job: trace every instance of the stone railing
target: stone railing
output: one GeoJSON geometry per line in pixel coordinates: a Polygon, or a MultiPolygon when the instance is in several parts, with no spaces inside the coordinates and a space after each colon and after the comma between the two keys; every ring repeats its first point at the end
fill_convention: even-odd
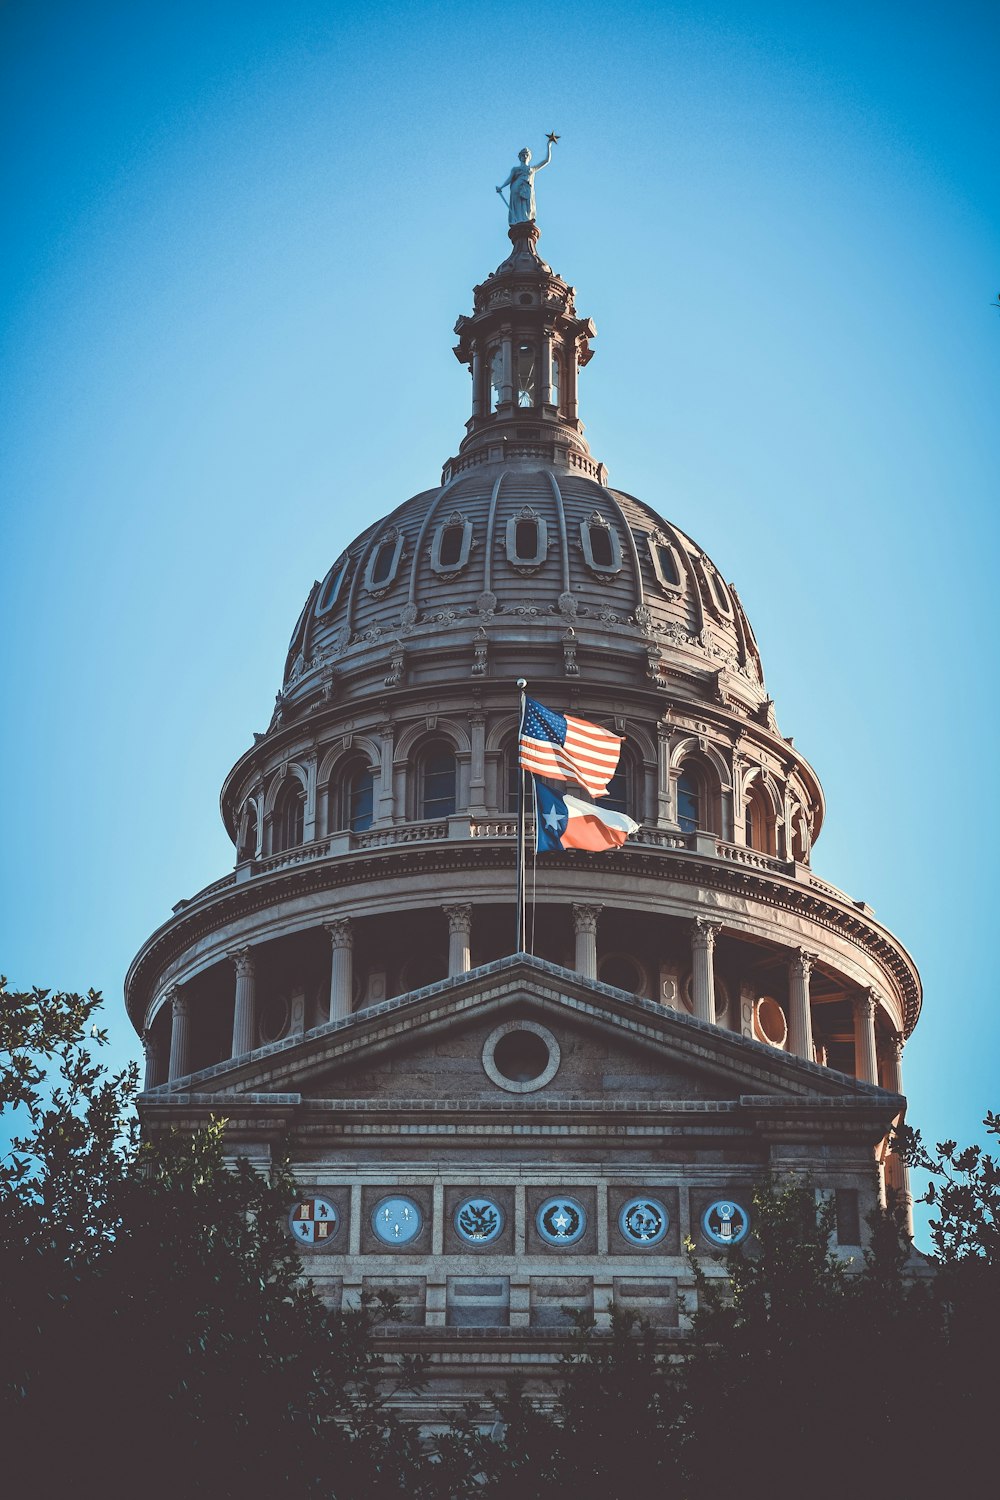
{"type": "Polygon", "coordinates": [[[717,840],[716,849],[718,857],[739,864],[773,873],[786,874],[792,873],[793,863],[760,852],[748,847],[717,840]]]}
{"type": "Polygon", "coordinates": [[[362,833],[349,835],[351,848],[363,849],[387,847],[415,842],[447,838],[449,830],[448,820],[432,822],[404,824],[382,829],[372,829],[362,833]]]}
{"type": "MultiPolygon", "coordinates": [[[[191,901],[199,901],[242,881],[318,860],[349,855],[369,850],[404,847],[419,843],[449,840],[515,840],[518,821],[512,816],[487,817],[454,815],[448,819],[403,823],[356,833],[341,831],[262,859],[241,863],[234,874],[227,875],[198,893],[191,901]]],[[[688,832],[643,825],[624,848],[643,847],[711,856],[740,867],[796,878],[825,895],[863,907],[835,887],[815,877],[803,866],[733,843],[706,832],[688,832]]],[[[527,830],[529,844],[533,837],[530,815],[527,830]]]]}

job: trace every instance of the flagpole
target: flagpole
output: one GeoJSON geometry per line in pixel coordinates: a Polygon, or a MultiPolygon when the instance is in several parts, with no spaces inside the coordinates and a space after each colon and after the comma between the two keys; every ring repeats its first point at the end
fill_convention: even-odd
{"type": "Polygon", "coordinates": [[[526,773],[520,762],[520,740],[523,730],[526,706],[526,680],[520,677],[516,683],[520,697],[520,710],[518,740],[518,791],[517,814],[517,864],[515,953],[524,952],[525,878],[525,830],[526,826],[525,787],[526,773]]]}

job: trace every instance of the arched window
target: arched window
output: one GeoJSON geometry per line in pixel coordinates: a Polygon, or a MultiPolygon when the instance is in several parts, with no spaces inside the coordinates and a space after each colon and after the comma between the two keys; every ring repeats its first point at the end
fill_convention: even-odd
{"type": "Polygon", "coordinates": [[[344,768],[336,788],[331,787],[329,826],[329,831],[348,830],[354,832],[363,832],[371,827],[374,819],[374,779],[372,770],[365,760],[354,759],[344,768]]]}
{"type": "Polygon", "coordinates": [[[427,820],[444,818],[454,814],[456,807],[456,762],[453,747],[446,742],[437,741],[425,747],[421,755],[419,765],[419,816],[427,820]]]}
{"type": "Polygon", "coordinates": [[[638,821],[642,822],[641,793],[641,776],[637,769],[635,757],[627,746],[623,748],[616,773],[609,783],[607,795],[597,799],[597,806],[624,813],[638,821]]]}
{"type": "Polygon", "coordinates": [[[717,832],[716,819],[716,798],[714,794],[714,779],[706,766],[693,759],[688,759],[684,763],[677,781],[677,820],[682,831],[688,833],[699,831],[717,832]]]}
{"type": "Polygon", "coordinates": [[[506,553],[509,564],[520,570],[537,568],[545,562],[548,548],[546,520],[526,505],[517,513],[508,519],[505,530],[506,553]]]}
{"type": "Polygon", "coordinates": [[[304,788],[296,777],[289,777],[277,798],[272,818],[272,849],[276,854],[302,845],[304,830],[304,817],[306,796],[304,788]]]}
{"type": "Polygon", "coordinates": [[[551,361],[550,376],[550,398],[551,404],[558,408],[561,400],[561,372],[559,356],[553,353],[551,361]]]}
{"type": "Polygon", "coordinates": [[[528,342],[520,342],[516,349],[516,377],[517,407],[522,408],[534,408],[537,403],[537,354],[534,345],[528,342]]]}
{"type": "Polygon", "coordinates": [[[619,572],[622,565],[621,547],[617,533],[600,513],[595,513],[588,521],[582,522],[580,528],[581,544],[586,565],[593,571],[604,576],[619,572]]]}
{"type": "Polygon", "coordinates": [[[342,556],[331,568],[322,584],[315,611],[318,618],[332,611],[341,593],[350,568],[349,558],[342,556]]]}
{"type": "Polygon", "coordinates": [[[489,413],[495,413],[502,398],[503,372],[503,355],[501,347],[496,347],[489,353],[489,413]]]}
{"type": "Polygon", "coordinates": [[[761,787],[756,784],[751,788],[745,804],[745,842],[747,847],[766,854],[774,853],[773,825],[774,821],[766,795],[761,787]]]}
{"type": "MultiPolygon", "coordinates": [[[[517,741],[515,737],[506,743],[503,753],[501,770],[502,782],[499,793],[500,810],[509,814],[517,814],[520,773],[517,741]]],[[[530,785],[528,791],[530,796],[530,785]]]]}
{"type": "Polygon", "coordinates": [[[255,802],[251,798],[246,805],[244,829],[238,850],[238,861],[252,860],[256,855],[257,843],[257,810],[255,802]]]}

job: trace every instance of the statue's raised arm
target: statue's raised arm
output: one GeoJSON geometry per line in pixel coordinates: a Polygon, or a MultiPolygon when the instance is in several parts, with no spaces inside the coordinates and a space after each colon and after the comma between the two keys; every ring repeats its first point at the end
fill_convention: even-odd
{"type": "Polygon", "coordinates": [[[503,199],[508,208],[508,221],[510,225],[536,220],[536,205],[533,180],[535,172],[551,162],[553,145],[558,141],[558,136],[551,132],[547,137],[548,147],[546,157],[536,167],[531,167],[531,151],[524,147],[519,154],[518,164],[513,167],[506,180],[496,188],[497,193],[503,198],[503,188],[510,187],[510,199],[503,199]]]}

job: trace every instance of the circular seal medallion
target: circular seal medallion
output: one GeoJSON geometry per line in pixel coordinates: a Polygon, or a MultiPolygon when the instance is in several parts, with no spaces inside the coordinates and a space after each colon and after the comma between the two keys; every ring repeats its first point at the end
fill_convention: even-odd
{"type": "Polygon", "coordinates": [[[669,1224],[669,1216],[665,1207],[660,1201],[653,1198],[639,1197],[631,1200],[622,1207],[618,1220],[619,1229],[624,1238],[631,1244],[644,1247],[657,1244],[665,1237],[669,1224]]]}
{"type": "Polygon", "coordinates": [[[454,1221],[456,1231],[460,1238],[470,1244],[487,1244],[496,1240],[502,1231],[504,1223],[503,1213],[499,1205],[486,1198],[476,1197],[467,1199],[457,1209],[454,1221]]]}
{"type": "Polygon", "coordinates": [[[289,1225],[294,1238],[300,1243],[313,1248],[326,1248],[334,1239],[340,1226],[340,1216],[334,1205],[324,1197],[316,1196],[300,1200],[292,1208],[289,1215],[289,1225]]]}
{"type": "Polygon", "coordinates": [[[417,1204],[410,1198],[403,1196],[389,1196],[381,1200],[372,1212],[371,1223],[376,1236],[385,1244],[397,1246],[409,1243],[418,1235],[422,1226],[422,1214],[417,1204]]]}
{"type": "Polygon", "coordinates": [[[586,1229],[586,1216],[583,1208],[575,1199],[561,1196],[549,1199],[541,1205],[536,1216],[536,1227],[542,1239],[551,1245],[566,1246],[575,1243],[580,1239],[586,1229]]]}
{"type": "Polygon", "coordinates": [[[731,1200],[717,1200],[706,1209],[702,1218],[702,1226],[705,1236],[713,1243],[727,1248],[740,1242],[746,1237],[749,1227],[749,1215],[743,1207],[731,1200]]]}

